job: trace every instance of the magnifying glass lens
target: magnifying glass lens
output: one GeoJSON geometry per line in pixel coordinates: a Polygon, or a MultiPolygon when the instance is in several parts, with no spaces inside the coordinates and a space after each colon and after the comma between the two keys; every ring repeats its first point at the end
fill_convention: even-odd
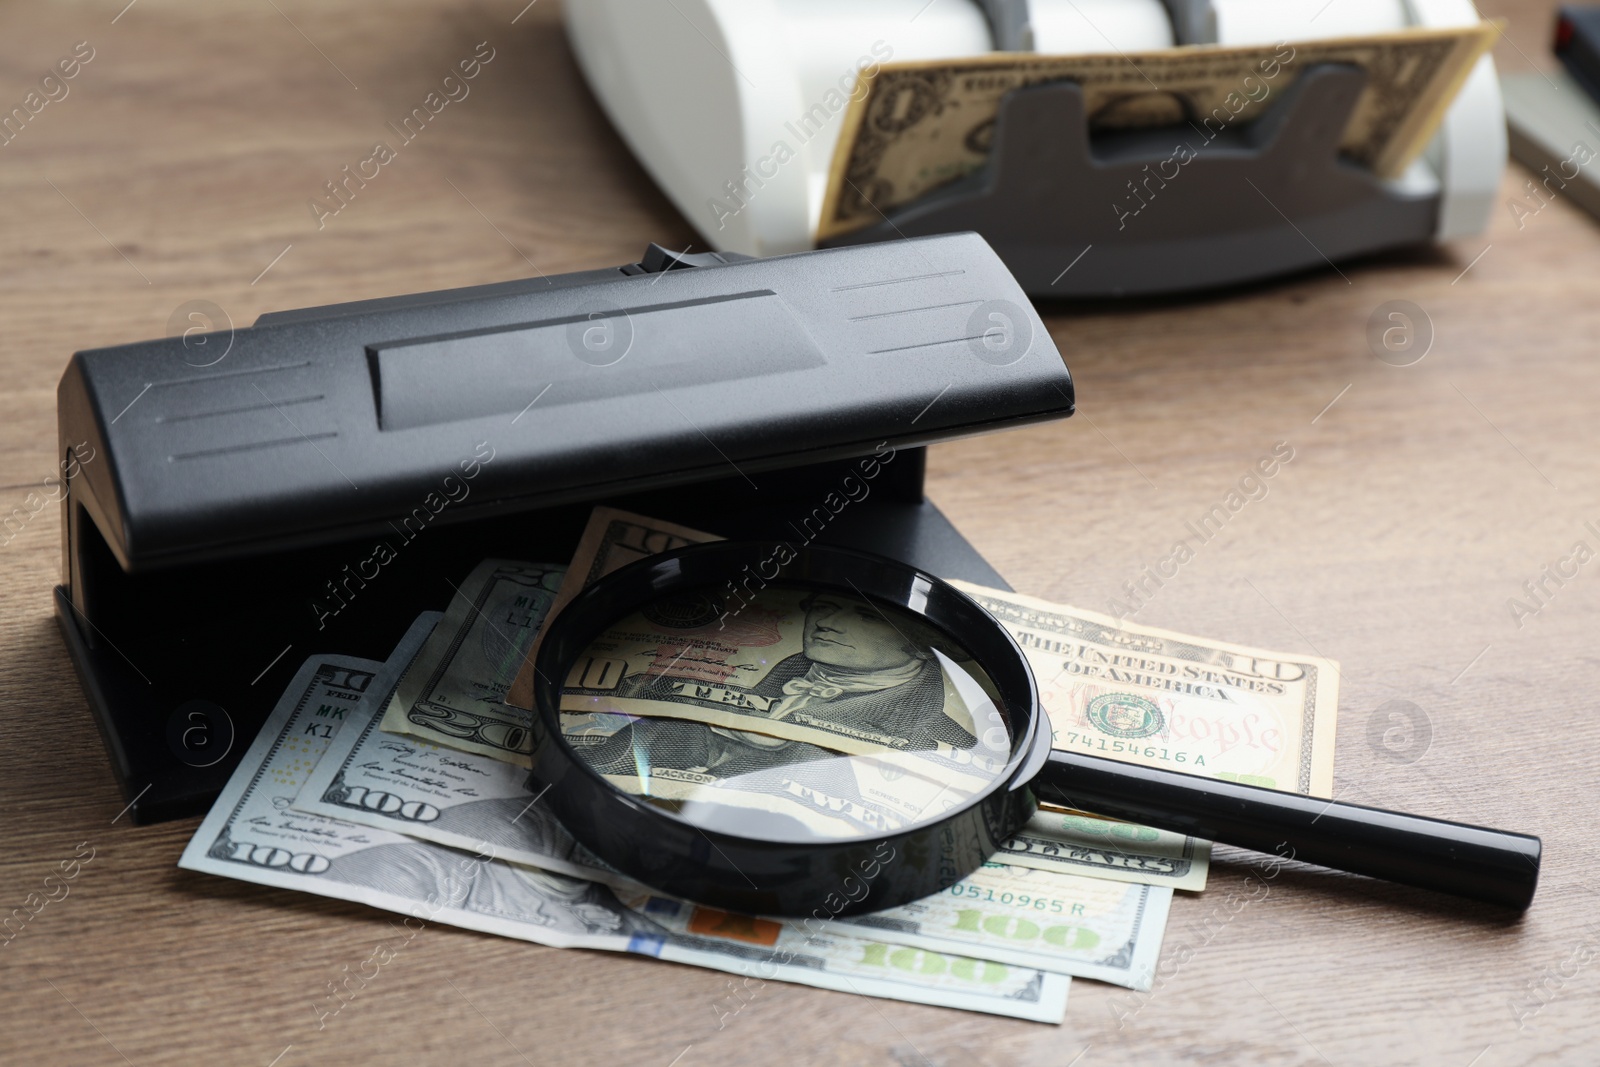
{"type": "Polygon", "coordinates": [[[935,821],[993,788],[1012,756],[1013,733],[992,679],[961,644],[904,607],[833,588],[786,582],[728,596],[728,585],[672,590],[614,623],[575,657],[559,698],[563,736],[577,755],[615,788],[700,827],[750,838],[800,842],[882,837],[935,821]]]}

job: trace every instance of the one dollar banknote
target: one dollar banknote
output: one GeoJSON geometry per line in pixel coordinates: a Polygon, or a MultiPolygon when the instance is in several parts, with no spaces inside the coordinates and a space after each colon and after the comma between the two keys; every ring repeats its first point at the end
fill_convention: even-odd
{"type": "MultiPolygon", "coordinates": [[[[1202,153],[1221,130],[1239,128],[1264,114],[1304,72],[1319,64],[1353,65],[1364,71],[1367,83],[1347,122],[1340,143],[1343,156],[1385,178],[1397,177],[1425,146],[1472,67],[1496,37],[1492,24],[1444,29],[1412,29],[1368,36],[1267,45],[1186,47],[1131,54],[1055,55],[1004,53],[945,60],[922,60],[882,64],[863,91],[851,96],[821,209],[818,239],[857,229],[937,188],[979,170],[989,157],[1001,102],[1011,91],[1068,80],[1081,86],[1085,118],[1092,132],[1165,127],[1193,153],[1202,153]]],[[[1084,131],[1062,131],[1063,136],[1084,137],[1084,131]]]]}

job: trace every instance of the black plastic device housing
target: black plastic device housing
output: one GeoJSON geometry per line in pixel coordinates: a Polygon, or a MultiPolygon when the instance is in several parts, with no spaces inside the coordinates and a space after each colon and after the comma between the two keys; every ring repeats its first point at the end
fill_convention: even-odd
{"type": "Polygon", "coordinates": [[[203,339],[176,337],[75,353],[58,388],[59,454],[78,458],[63,504],[63,584],[56,589],[57,618],[135,821],[193,815],[207,808],[299,663],[318,651],[384,658],[417,612],[446,606],[456,584],[480,558],[568,559],[592,505],[601,501],[737,538],[777,538],[864,548],[944,575],[1003,585],[1002,579],[923,496],[923,444],[1072,414],[1074,385],[1050,336],[1011,275],[980,236],[959,234],[762,259],[650,249],[640,264],[262,316],[254,325],[203,339]]]}

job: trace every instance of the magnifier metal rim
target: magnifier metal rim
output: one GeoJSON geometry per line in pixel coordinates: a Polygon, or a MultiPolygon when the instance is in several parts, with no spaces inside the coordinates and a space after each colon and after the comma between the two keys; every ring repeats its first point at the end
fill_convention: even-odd
{"type": "MultiPolygon", "coordinates": [[[[820,585],[889,603],[923,620],[970,654],[998,688],[1007,712],[1011,752],[991,787],[944,811],[882,837],[891,838],[956,819],[997,792],[1027,786],[1049,749],[1037,743],[1041,728],[1037,688],[1025,658],[1007,630],[973,599],[942,579],[902,562],[864,552],[827,546],[796,548],[773,541],[719,541],[684,547],[638,560],[589,584],[550,621],[535,662],[535,709],[543,719],[549,740],[560,747],[569,764],[640,815],[677,823],[715,838],[720,833],[617,790],[566,741],[560,725],[560,691],[576,657],[610,627],[648,603],[676,590],[727,583],[727,576],[740,574],[744,564],[759,566],[774,559],[781,547],[795,558],[765,585],[820,585]],[[875,571],[904,580],[905,594],[900,596],[871,579],[875,571]],[[910,601],[919,583],[924,587],[923,608],[910,601]],[[930,615],[925,606],[933,601],[928,592],[941,599],[938,611],[930,615]],[[823,573],[793,567],[809,563],[823,563],[823,573]],[[957,630],[950,621],[966,622],[971,630],[957,630]],[[965,621],[941,618],[945,614],[965,615],[965,621]]],[[[855,839],[771,837],[752,832],[727,837],[779,846],[828,845],[855,839]]]]}

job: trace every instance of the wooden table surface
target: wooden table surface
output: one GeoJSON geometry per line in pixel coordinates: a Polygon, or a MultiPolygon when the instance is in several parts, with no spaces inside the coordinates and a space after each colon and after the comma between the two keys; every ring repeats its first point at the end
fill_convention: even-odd
{"type": "MultiPolygon", "coordinates": [[[[1600,1059],[1595,776],[1600,562],[1590,562],[1531,615],[1515,618],[1507,603],[1600,524],[1599,233],[1595,221],[1559,199],[1520,225],[1499,205],[1486,236],[1199,299],[1048,308],[1047,321],[1078,381],[1081,413],[1067,422],[933,448],[929,493],[1018,589],[1100,611],[1279,441],[1292,445],[1294,461],[1135,616],[1150,624],[1336,658],[1342,665],[1337,796],[1542,834],[1547,847],[1542,890],[1521,922],[1392,887],[1304,869],[1282,874],[1266,898],[1233,915],[1222,904],[1250,870],[1243,854],[1219,852],[1207,892],[1174,901],[1158,988],[1119,1024],[1124,991],[1079,980],[1059,1028],[773,984],[719,1030],[724,974],[431,927],[322,1030],[312,1003],[394,931],[386,912],[178,871],[175,863],[197,820],[131,827],[51,613],[59,565],[58,516],[46,509],[0,549],[0,912],[21,906],[62,860],[93,853],[69,889],[0,949],[0,1061],[8,1063],[640,1063],[1102,1064],[1162,1062],[1491,1065],[1600,1059]],[[1369,316],[1391,299],[1424,308],[1436,339],[1422,362],[1401,369],[1376,360],[1365,339],[1369,316]],[[1394,700],[1414,705],[1415,731],[1388,730],[1394,700]]],[[[71,351],[166,334],[174,309],[204,299],[242,326],[263,311],[631,262],[649,239],[680,247],[697,238],[633,161],[584,86],[562,36],[558,0],[407,1],[339,8],[296,0],[114,1],[0,9],[0,110],[7,110],[81,40],[94,57],[0,154],[0,513],[53,473],[56,383],[71,351]],[[320,231],[306,203],[483,40],[496,54],[471,89],[320,231]]],[[[1545,62],[1553,3],[1488,3],[1484,13],[1510,19],[1495,55],[1506,71],[1545,62]]],[[[1511,166],[1501,193],[1516,199],[1527,173],[1511,166]]]]}

